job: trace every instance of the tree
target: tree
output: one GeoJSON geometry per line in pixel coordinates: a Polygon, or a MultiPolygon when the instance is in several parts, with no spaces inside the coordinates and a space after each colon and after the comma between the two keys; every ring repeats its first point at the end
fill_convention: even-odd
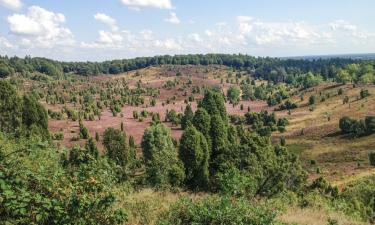
{"type": "Polygon", "coordinates": [[[351,133],[353,130],[353,126],[356,122],[356,120],[348,117],[347,116],[343,116],[345,117],[340,118],[339,123],[339,127],[344,134],[351,133]]]}
{"type": "Polygon", "coordinates": [[[19,98],[15,89],[10,83],[4,80],[0,80],[0,131],[7,133],[15,133],[17,129],[21,126],[22,120],[22,106],[20,98],[19,98]]]}
{"type": "Polygon", "coordinates": [[[207,142],[203,134],[198,131],[195,127],[190,124],[185,130],[180,140],[179,155],[180,160],[183,162],[185,170],[186,178],[186,184],[190,187],[194,189],[203,189],[207,188],[209,177],[208,163],[209,161],[209,151],[208,147],[207,142]]]}
{"type": "Polygon", "coordinates": [[[207,90],[205,93],[204,97],[198,106],[203,108],[207,111],[209,115],[220,115],[222,120],[226,122],[227,122],[227,112],[226,110],[224,98],[222,94],[216,91],[212,90],[207,90]]]}
{"type": "Polygon", "coordinates": [[[41,104],[32,96],[26,96],[26,94],[23,98],[22,121],[23,125],[26,125],[25,130],[28,135],[32,135],[33,134],[37,136],[41,137],[44,139],[49,139],[48,120],[48,116],[47,112],[41,104]]]}
{"type": "Polygon", "coordinates": [[[79,123],[80,138],[81,137],[83,139],[87,139],[89,138],[89,134],[88,130],[84,125],[81,120],[79,123]]]}
{"type": "Polygon", "coordinates": [[[242,92],[242,99],[245,100],[251,100],[255,99],[254,93],[254,89],[252,85],[248,84],[245,84],[241,86],[242,92]]]}
{"type": "Polygon", "coordinates": [[[226,127],[223,121],[219,115],[213,115],[211,118],[211,127],[210,131],[211,143],[211,165],[212,165],[210,169],[212,174],[214,174],[219,171],[223,171],[226,169],[226,165],[228,162],[226,152],[227,154],[228,140],[226,127]]]}
{"type": "Polygon", "coordinates": [[[211,120],[210,116],[207,111],[203,108],[198,108],[198,109],[195,113],[193,119],[193,125],[207,138],[209,138],[210,129],[211,125],[210,120],[211,120]]]}
{"type": "Polygon", "coordinates": [[[173,186],[177,186],[181,185],[185,178],[184,168],[182,162],[178,158],[178,154],[176,149],[173,143],[170,130],[166,128],[163,124],[156,124],[158,125],[153,125],[146,129],[143,136],[141,144],[146,166],[146,174],[148,183],[151,185],[158,188],[167,188],[173,186]]]}
{"type": "Polygon", "coordinates": [[[172,123],[172,124],[176,126],[177,125],[181,122],[180,119],[179,115],[177,113],[173,108],[172,110],[168,111],[166,115],[167,122],[168,121],[172,123]]]}
{"type": "Polygon", "coordinates": [[[337,72],[336,77],[335,75],[336,82],[340,83],[345,84],[349,82],[351,82],[352,78],[347,70],[343,69],[339,69],[337,72]]]}
{"type": "Polygon", "coordinates": [[[183,117],[181,119],[181,125],[182,129],[185,129],[189,123],[191,123],[193,119],[194,115],[194,113],[193,112],[190,104],[188,104],[185,109],[183,117]]]}
{"type": "Polygon", "coordinates": [[[93,158],[97,159],[99,155],[99,152],[95,142],[93,138],[91,137],[90,137],[87,142],[85,147],[88,151],[90,155],[91,154],[93,158]]]}
{"type": "Polygon", "coordinates": [[[365,118],[365,122],[366,130],[368,134],[372,134],[375,133],[375,116],[366,116],[365,118]]]}
{"type": "Polygon", "coordinates": [[[305,89],[312,87],[319,85],[319,84],[322,80],[321,76],[317,75],[316,76],[310,72],[306,74],[303,79],[303,84],[304,88],[307,88],[305,89]]]}
{"type": "Polygon", "coordinates": [[[130,157],[130,150],[126,140],[126,134],[120,130],[112,128],[107,128],[104,133],[103,138],[103,144],[106,150],[106,154],[108,158],[115,162],[118,165],[124,168],[129,163],[130,157]]]}
{"type": "Polygon", "coordinates": [[[240,89],[234,86],[231,86],[227,91],[227,97],[232,104],[236,104],[238,103],[240,99],[240,95],[241,93],[240,89]]]}

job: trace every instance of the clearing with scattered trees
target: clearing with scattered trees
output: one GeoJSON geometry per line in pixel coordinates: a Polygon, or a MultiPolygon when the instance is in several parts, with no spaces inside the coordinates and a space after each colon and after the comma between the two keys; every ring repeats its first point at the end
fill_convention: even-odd
{"type": "Polygon", "coordinates": [[[208,54],[145,57],[101,62],[61,62],[43,58],[0,57],[0,219],[6,224],[182,224],[263,224],[372,224],[375,220],[375,60],[343,58],[311,59],[287,59],[254,57],[246,55],[208,54]]]}

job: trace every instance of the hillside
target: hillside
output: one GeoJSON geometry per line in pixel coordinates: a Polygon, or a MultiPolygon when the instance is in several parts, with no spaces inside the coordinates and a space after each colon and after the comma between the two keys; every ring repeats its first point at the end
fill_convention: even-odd
{"type": "MultiPolygon", "coordinates": [[[[372,180],[375,170],[369,161],[369,154],[375,149],[374,134],[355,136],[343,134],[339,126],[339,121],[344,115],[358,120],[375,115],[375,86],[361,82],[366,74],[355,76],[356,82],[338,82],[342,75],[352,64],[343,63],[342,67],[324,81],[318,73],[288,74],[295,70],[293,66],[271,71],[274,76],[251,69],[238,68],[221,65],[154,65],[113,75],[84,76],[68,73],[56,77],[37,72],[28,75],[14,74],[4,79],[14,85],[20,95],[35,97],[48,112],[48,126],[53,144],[51,148],[56,147],[55,157],[68,157],[63,162],[64,170],[76,183],[75,172],[88,163],[94,163],[101,167],[87,173],[95,177],[85,177],[89,185],[103,184],[109,173],[101,160],[108,160],[117,164],[117,168],[125,168],[116,179],[126,179],[107,186],[118,199],[110,210],[119,208],[127,212],[129,224],[161,224],[162,218],[170,222],[177,212],[184,214],[185,207],[208,207],[212,204],[220,207],[233,201],[226,201],[225,196],[238,199],[239,203],[227,207],[240,207],[233,210],[257,210],[266,218],[271,215],[267,210],[271,210],[275,216],[268,219],[289,224],[325,224],[329,221],[336,221],[340,224],[368,224],[371,204],[359,191],[365,190],[372,194],[372,180]],[[210,120],[217,120],[225,130],[227,150],[218,161],[207,162],[207,171],[218,174],[209,178],[211,182],[204,188],[192,189],[188,186],[172,184],[153,184],[149,182],[174,182],[162,180],[153,181],[149,174],[146,151],[147,142],[157,141],[157,135],[166,135],[165,142],[153,143],[154,148],[161,146],[172,151],[179,149],[178,156],[182,160],[183,137],[189,129],[189,134],[211,142],[189,142],[185,150],[191,149],[190,145],[215,149],[221,142],[215,139],[223,133],[213,131],[215,123],[206,128],[192,118],[202,109],[213,110],[207,115],[210,120]],[[128,155],[124,156],[120,153],[109,153],[119,145],[112,140],[123,142],[128,155]],[[94,161],[81,150],[97,148],[99,157],[94,155],[94,161]],[[251,171],[259,173],[259,181],[252,180],[253,173],[247,174],[243,166],[249,163],[251,171]],[[210,169],[218,163],[224,165],[226,169],[219,173],[210,169]],[[234,169],[226,164],[227,160],[235,165],[240,160],[239,166],[234,169]],[[260,161],[253,158],[258,148],[263,149],[259,153],[260,161]],[[166,215],[177,204],[186,204],[179,208],[166,215]],[[360,206],[353,206],[353,201],[361,201],[360,206]],[[278,161],[279,154],[285,154],[283,160],[278,161]],[[194,203],[183,202],[185,198],[191,199],[194,203]],[[273,177],[277,173],[270,184],[267,176],[273,177]],[[257,208],[250,208],[248,200],[257,208]],[[364,89],[368,95],[361,96],[364,89]],[[185,123],[190,112],[190,121],[185,123]],[[112,158],[111,154],[120,154],[112,158]]],[[[172,153],[161,160],[173,166],[172,153]]],[[[191,155],[183,161],[188,166],[193,157],[198,155],[191,155]]],[[[3,138],[4,146],[16,145],[3,138]]],[[[368,62],[363,61],[357,66],[366,68],[368,62]]],[[[180,171],[174,171],[173,179],[178,179],[180,171]]],[[[25,155],[26,166],[33,159],[25,155]]],[[[32,127],[28,127],[33,132],[40,132],[32,127]]],[[[16,148],[23,148],[23,142],[16,148]]]]}

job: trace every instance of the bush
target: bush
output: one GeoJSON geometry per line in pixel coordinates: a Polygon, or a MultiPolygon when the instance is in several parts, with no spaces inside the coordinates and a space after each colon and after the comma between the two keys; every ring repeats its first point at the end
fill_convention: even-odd
{"type": "Polygon", "coordinates": [[[18,138],[17,144],[9,148],[0,148],[0,155],[6,155],[13,151],[13,148],[29,149],[30,151],[26,154],[18,154],[10,155],[6,160],[0,159],[0,192],[1,208],[0,212],[1,224],[90,224],[97,225],[122,224],[127,222],[127,216],[123,210],[115,207],[116,199],[114,194],[111,189],[116,181],[111,164],[104,159],[97,160],[86,157],[85,150],[79,147],[73,151],[74,164],[65,164],[59,163],[63,155],[60,155],[58,150],[51,147],[43,143],[36,142],[29,140],[24,142],[18,138]]]}
{"type": "Polygon", "coordinates": [[[361,99],[365,98],[369,96],[370,96],[370,94],[368,90],[366,89],[361,89],[360,94],[361,99]]]}
{"type": "Polygon", "coordinates": [[[370,165],[375,167],[375,151],[371,152],[369,154],[369,159],[370,165]]]}
{"type": "Polygon", "coordinates": [[[210,197],[194,203],[191,199],[183,199],[172,207],[168,212],[161,216],[156,225],[189,225],[193,224],[198,225],[214,224],[221,225],[236,225],[240,224],[245,225],[259,225],[257,224],[267,225],[274,224],[276,213],[263,207],[258,207],[251,204],[246,200],[241,198],[237,199],[223,198],[218,198],[210,197]]]}
{"type": "Polygon", "coordinates": [[[361,136],[367,134],[367,135],[372,134],[375,132],[375,117],[373,116],[368,116],[363,120],[356,120],[346,116],[341,118],[339,122],[339,126],[343,134],[350,134],[356,136],[361,136]]]}
{"type": "Polygon", "coordinates": [[[316,100],[316,97],[313,95],[309,97],[309,105],[311,105],[315,104],[316,100]]]}

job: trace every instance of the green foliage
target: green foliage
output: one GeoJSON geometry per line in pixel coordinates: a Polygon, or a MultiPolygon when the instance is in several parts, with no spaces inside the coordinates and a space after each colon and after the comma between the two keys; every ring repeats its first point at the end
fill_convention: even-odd
{"type": "Polygon", "coordinates": [[[304,88],[308,88],[316,86],[320,84],[322,80],[322,77],[318,75],[315,75],[310,72],[306,74],[303,79],[302,83],[304,88]]]}
{"type": "Polygon", "coordinates": [[[252,194],[255,193],[255,181],[253,176],[249,174],[248,175],[246,171],[241,171],[235,167],[230,167],[228,170],[223,173],[218,173],[215,177],[216,182],[217,186],[216,188],[218,192],[224,195],[234,196],[241,197],[252,197],[252,194]]]}
{"type": "Polygon", "coordinates": [[[369,153],[369,161],[371,166],[375,167],[375,152],[373,151],[369,153]]]}
{"type": "Polygon", "coordinates": [[[15,133],[20,126],[22,122],[21,100],[20,100],[14,87],[8,82],[4,80],[0,80],[0,130],[7,133],[15,133]]]}
{"type": "Polygon", "coordinates": [[[52,148],[47,143],[36,142],[32,140],[21,140],[19,139],[15,142],[0,138],[0,145],[3,146],[0,150],[0,155],[5,157],[0,157],[0,194],[1,208],[0,213],[1,223],[10,224],[121,224],[127,221],[127,216],[123,210],[115,208],[116,199],[111,189],[115,179],[112,167],[105,159],[97,160],[79,156],[73,159],[81,162],[64,167],[59,162],[60,155],[56,149],[52,148]]]}
{"type": "Polygon", "coordinates": [[[368,90],[366,89],[361,89],[360,94],[361,99],[363,99],[369,96],[370,96],[370,94],[368,90]]]}
{"type": "Polygon", "coordinates": [[[347,205],[345,212],[358,215],[362,218],[373,223],[375,220],[375,176],[370,176],[356,181],[346,186],[346,187],[340,195],[339,200],[343,202],[347,205]]]}
{"type": "Polygon", "coordinates": [[[336,77],[335,75],[336,82],[345,84],[351,81],[352,79],[352,78],[347,70],[341,69],[340,68],[337,72],[336,77]]]}
{"type": "Polygon", "coordinates": [[[178,125],[181,121],[179,114],[177,114],[177,112],[173,109],[169,111],[168,111],[166,115],[166,120],[170,122],[174,125],[176,125],[174,126],[178,125]]]}
{"type": "Polygon", "coordinates": [[[188,125],[190,122],[191,124],[194,116],[194,113],[193,112],[190,104],[188,104],[185,109],[183,117],[181,119],[181,125],[182,129],[185,129],[188,125]]]}
{"type": "Polygon", "coordinates": [[[254,100],[255,98],[254,93],[254,89],[252,85],[248,84],[245,84],[241,86],[242,92],[242,99],[245,100],[254,100]]]}
{"type": "Polygon", "coordinates": [[[162,189],[181,185],[185,178],[184,168],[182,162],[178,158],[178,154],[176,149],[173,143],[170,130],[162,124],[158,124],[150,127],[146,129],[143,136],[141,145],[146,166],[146,172],[147,182],[154,187],[162,189]]]}
{"type": "Polygon", "coordinates": [[[208,113],[204,108],[198,108],[194,115],[193,120],[193,125],[207,138],[209,138],[209,134],[211,125],[210,121],[211,121],[210,115],[208,113]]]}
{"type": "Polygon", "coordinates": [[[21,100],[13,86],[6,81],[0,80],[0,130],[8,134],[12,134],[38,137],[44,140],[49,140],[50,137],[48,129],[48,116],[46,111],[40,103],[33,96],[29,96],[25,95],[21,100]]]}
{"type": "Polygon", "coordinates": [[[228,138],[226,125],[223,121],[220,115],[213,115],[211,118],[211,127],[210,131],[211,143],[212,150],[211,148],[211,167],[210,165],[211,174],[214,174],[220,171],[224,171],[227,167],[226,163],[228,163],[227,159],[228,143],[228,138]]]}
{"type": "Polygon", "coordinates": [[[224,197],[220,198],[210,197],[194,203],[191,199],[183,199],[172,207],[169,211],[162,216],[157,223],[159,225],[188,225],[192,224],[201,225],[213,224],[220,225],[236,225],[240,224],[247,225],[256,225],[260,224],[265,225],[269,225],[274,224],[276,213],[263,207],[255,206],[246,200],[241,198],[237,199],[232,199],[224,197]]]}
{"type": "Polygon", "coordinates": [[[239,102],[240,98],[241,90],[238,88],[234,86],[231,86],[227,91],[227,97],[232,104],[237,104],[239,102]]]}
{"type": "Polygon", "coordinates": [[[205,93],[204,97],[200,103],[199,102],[199,107],[203,108],[207,111],[209,115],[213,116],[214,115],[220,115],[222,120],[226,123],[227,121],[227,112],[226,110],[224,98],[222,94],[216,91],[212,90],[207,90],[205,93]]]}
{"type": "Polygon", "coordinates": [[[117,129],[111,128],[107,128],[104,133],[103,138],[103,144],[106,150],[106,154],[110,160],[111,160],[117,165],[121,167],[122,167],[123,171],[121,172],[125,172],[126,167],[130,162],[131,156],[131,152],[127,142],[125,133],[117,129]]]}
{"type": "Polygon", "coordinates": [[[89,138],[89,134],[88,129],[84,126],[82,122],[80,120],[79,126],[80,138],[84,139],[88,139],[89,138]]]}
{"type": "Polygon", "coordinates": [[[375,133],[375,116],[368,116],[363,120],[358,120],[345,116],[339,119],[339,127],[343,134],[350,134],[354,136],[358,136],[369,135],[375,133]]]}
{"type": "Polygon", "coordinates": [[[311,95],[309,98],[309,105],[314,105],[316,101],[316,96],[315,95],[311,95]]]}
{"type": "Polygon", "coordinates": [[[94,158],[98,158],[99,154],[99,151],[93,138],[91,137],[90,137],[87,142],[85,146],[85,147],[88,151],[94,158]]]}
{"type": "Polygon", "coordinates": [[[203,134],[198,131],[195,127],[190,124],[185,130],[182,136],[180,141],[179,156],[184,165],[186,177],[186,183],[190,188],[197,189],[206,189],[209,181],[209,172],[208,168],[209,158],[209,149],[205,138],[203,134]]]}

